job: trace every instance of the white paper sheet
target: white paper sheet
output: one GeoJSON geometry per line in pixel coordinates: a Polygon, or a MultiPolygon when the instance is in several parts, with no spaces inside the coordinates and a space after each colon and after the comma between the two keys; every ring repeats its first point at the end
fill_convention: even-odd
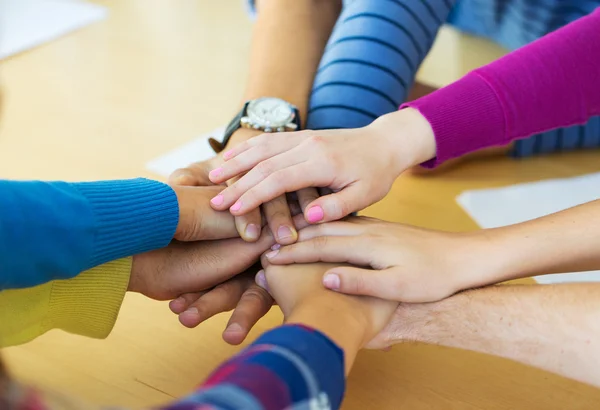
{"type": "Polygon", "coordinates": [[[194,162],[206,160],[216,155],[208,143],[209,136],[222,142],[225,127],[220,127],[210,132],[200,136],[147,163],[146,169],[159,175],[167,178],[174,170],[184,167],[194,162]]]}
{"type": "MultiPolygon", "coordinates": [[[[494,189],[467,191],[457,197],[457,201],[461,206],[475,221],[481,228],[493,228],[523,222],[581,204],[595,200],[600,198],[600,173],[596,173],[573,178],[549,180],[494,189]]],[[[536,277],[537,282],[544,283],[581,282],[600,281],[600,271],[547,275],[536,277]]]]}
{"type": "Polygon", "coordinates": [[[103,19],[108,15],[107,8],[77,0],[0,0],[0,59],[19,53],[50,41],[71,32],[103,19]]]}

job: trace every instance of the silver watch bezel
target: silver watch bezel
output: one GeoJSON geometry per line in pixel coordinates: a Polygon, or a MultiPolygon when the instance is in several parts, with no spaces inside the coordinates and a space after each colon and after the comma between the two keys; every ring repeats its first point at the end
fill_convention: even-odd
{"type": "Polygon", "coordinates": [[[252,128],[257,130],[261,130],[265,132],[280,132],[296,130],[297,126],[294,122],[296,115],[296,107],[282,99],[274,97],[263,97],[249,101],[246,111],[246,115],[240,119],[240,126],[247,128],[252,128]],[[285,107],[290,112],[285,119],[277,121],[263,117],[256,112],[256,108],[266,100],[276,101],[281,106],[285,107]]]}

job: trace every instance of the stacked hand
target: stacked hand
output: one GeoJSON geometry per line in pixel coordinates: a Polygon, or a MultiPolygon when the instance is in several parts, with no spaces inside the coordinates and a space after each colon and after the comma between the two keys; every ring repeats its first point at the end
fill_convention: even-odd
{"type": "Polygon", "coordinates": [[[442,299],[464,289],[480,286],[493,282],[503,270],[501,255],[497,255],[492,242],[486,240],[485,233],[451,233],[434,231],[363,217],[353,217],[346,220],[308,227],[300,231],[298,243],[270,251],[265,255],[270,264],[282,264],[322,262],[356,265],[355,267],[345,266],[331,267],[321,279],[326,288],[347,294],[376,296],[380,298],[404,302],[430,302],[442,299]],[[480,258],[487,254],[489,258],[480,258]]]}
{"type": "Polygon", "coordinates": [[[209,173],[212,182],[219,184],[246,173],[211,201],[213,208],[220,211],[228,209],[235,217],[255,212],[258,206],[282,195],[311,187],[329,188],[333,193],[305,203],[305,219],[311,223],[326,222],[340,219],[381,199],[387,194],[397,176],[408,168],[435,156],[435,140],[429,123],[416,110],[406,109],[399,112],[383,116],[367,127],[350,130],[309,131],[279,134],[276,139],[266,133],[233,147],[223,154],[224,162],[209,173]]]}
{"type": "MultiPolygon", "coordinates": [[[[223,336],[228,343],[240,344],[256,322],[268,312],[273,303],[271,296],[262,288],[256,285],[254,279],[257,269],[253,267],[261,254],[276,242],[269,228],[264,230],[256,241],[247,243],[240,238],[187,244],[173,244],[165,249],[136,256],[132,281],[140,270],[142,279],[134,281],[134,290],[158,299],[174,299],[170,304],[171,310],[178,315],[181,323],[188,327],[194,327],[216,314],[234,309],[223,336]]],[[[216,194],[223,186],[213,186],[208,177],[209,171],[221,162],[218,156],[207,161],[198,162],[176,171],[170,176],[169,181],[176,191],[186,192],[192,190],[216,194]]],[[[210,197],[206,196],[195,205],[199,215],[205,215],[198,227],[196,237],[206,239],[231,238],[237,235],[236,228],[240,227],[239,217],[235,222],[229,213],[211,210],[209,204],[210,197]]],[[[301,217],[290,218],[290,226],[306,226],[301,217]]],[[[299,205],[295,205],[294,215],[300,212],[299,205]]],[[[256,223],[260,226],[260,212],[256,223]]],[[[275,213],[275,220],[282,215],[275,213]]],[[[286,211],[290,213],[286,200],[286,211]]],[[[248,218],[240,223],[248,223],[248,218]]]]}
{"type": "MultiPolygon", "coordinates": [[[[288,203],[285,192],[280,195],[275,195],[263,204],[262,209],[266,223],[279,244],[289,244],[297,241],[297,231],[292,219],[293,213],[288,203]]],[[[212,169],[217,170],[222,163],[224,157],[220,155],[211,160],[194,164],[174,172],[170,178],[170,183],[177,185],[211,185],[214,183],[208,177],[208,172],[212,169]]],[[[261,212],[258,205],[251,210],[236,214],[235,223],[240,236],[245,240],[250,242],[258,240],[262,229],[261,212]]],[[[310,187],[296,191],[295,198],[301,207],[305,206],[319,197],[316,189],[310,187]]],[[[247,140],[257,135],[258,131],[247,129],[239,129],[230,140],[230,145],[234,147],[237,142],[247,140]]],[[[235,174],[230,177],[218,180],[217,184],[234,185],[239,179],[235,174]]],[[[221,202],[222,197],[215,194],[211,202],[214,209],[220,209],[224,206],[221,202]]],[[[270,135],[272,140],[277,139],[270,135]]]]}

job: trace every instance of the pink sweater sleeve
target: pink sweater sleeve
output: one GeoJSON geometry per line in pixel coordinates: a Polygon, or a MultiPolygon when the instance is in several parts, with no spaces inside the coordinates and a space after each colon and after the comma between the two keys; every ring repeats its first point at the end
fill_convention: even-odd
{"type": "Polygon", "coordinates": [[[423,165],[431,168],[445,161],[482,148],[506,144],[516,139],[524,138],[543,131],[586,122],[591,116],[600,115],[600,9],[488,65],[473,71],[458,81],[427,96],[405,104],[401,108],[412,107],[420,111],[428,120],[434,130],[437,146],[437,157],[423,165]]]}

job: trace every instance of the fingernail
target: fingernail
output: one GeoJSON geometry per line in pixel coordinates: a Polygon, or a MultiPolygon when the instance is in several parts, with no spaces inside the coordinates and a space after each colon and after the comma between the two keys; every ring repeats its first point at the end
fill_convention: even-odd
{"type": "Polygon", "coordinates": [[[242,205],[241,200],[240,202],[239,200],[235,202],[233,206],[230,207],[230,210],[236,212],[234,211],[239,211],[241,209],[242,205]]]}
{"type": "Polygon", "coordinates": [[[185,301],[186,300],[181,297],[178,298],[170,302],[169,304],[170,310],[177,314],[181,313],[181,307],[182,309],[185,305],[185,301]]]}
{"type": "Polygon", "coordinates": [[[184,313],[193,314],[197,315],[198,313],[198,309],[195,307],[191,307],[187,309],[184,313]]]}
{"type": "Polygon", "coordinates": [[[223,172],[223,168],[221,167],[219,167],[209,172],[209,178],[215,178],[219,177],[222,173],[223,172]]]}
{"type": "Polygon", "coordinates": [[[260,228],[255,224],[250,224],[246,227],[245,234],[248,240],[249,239],[258,239],[260,235],[260,228]]]}
{"type": "Polygon", "coordinates": [[[266,290],[267,290],[267,285],[266,278],[264,270],[260,270],[256,275],[255,277],[255,281],[257,285],[266,290]]]}
{"type": "Polygon", "coordinates": [[[277,250],[281,248],[281,245],[277,243],[275,244],[271,247],[271,250],[277,250]]]}
{"type": "Polygon", "coordinates": [[[334,274],[326,274],[323,279],[323,285],[327,288],[333,290],[338,290],[340,286],[340,280],[338,275],[334,274]]]}
{"type": "Polygon", "coordinates": [[[313,223],[315,223],[321,221],[324,217],[324,213],[322,208],[318,206],[314,206],[316,207],[312,207],[307,211],[307,215],[308,222],[313,223]]]}
{"type": "Polygon", "coordinates": [[[214,205],[219,206],[223,204],[224,200],[224,199],[223,195],[220,194],[212,198],[210,202],[214,205]]]}
{"type": "Polygon", "coordinates": [[[237,333],[242,331],[242,327],[238,324],[236,323],[232,323],[234,324],[230,324],[225,330],[225,333],[237,333]]]}
{"type": "Polygon", "coordinates": [[[270,252],[268,252],[265,256],[269,259],[270,259],[276,256],[279,252],[279,250],[274,250],[270,252]]]}
{"type": "Polygon", "coordinates": [[[228,150],[230,151],[226,151],[223,155],[223,158],[226,160],[230,159],[233,155],[233,150],[228,150]]]}
{"type": "Polygon", "coordinates": [[[277,233],[278,239],[280,240],[284,239],[293,238],[294,234],[291,228],[287,226],[283,225],[278,228],[277,233]]]}

